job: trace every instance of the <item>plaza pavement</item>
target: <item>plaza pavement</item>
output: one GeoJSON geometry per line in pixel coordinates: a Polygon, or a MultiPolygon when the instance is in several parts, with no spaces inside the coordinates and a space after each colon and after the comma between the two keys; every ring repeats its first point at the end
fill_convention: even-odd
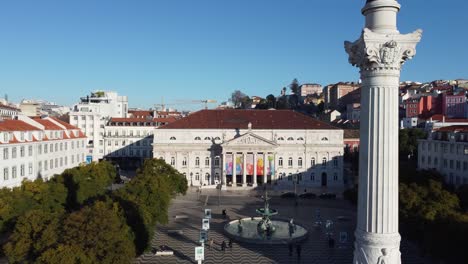
{"type": "MultiPolygon", "coordinates": [[[[162,263],[166,264],[177,263],[197,263],[194,259],[194,247],[199,246],[199,236],[204,208],[211,208],[213,216],[210,222],[209,238],[214,238],[214,247],[210,250],[205,245],[205,263],[256,263],[285,263],[348,264],[353,262],[353,234],[355,227],[356,209],[346,201],[341,199],[331,200],[312,199],[308,200],[300,200],[298,206],[294,206],[294,201],[290,199],[282,199],[277,196],[270,201],[270,208],[279,209],[279,216],[287,218],[294,218],[294,221],[306,227],[309,231],[309,238],[302,243],[301,260],[297,258],[296,249],[290,257],[288,245],[266,245],[239,243],[234,241],[232,250],[228,248],[223,252],[220,246],[223,240],[228,244],[228,238],[224,235],[223,226],[229,219],[233,220],[243,217],[255,216],[255,209],[264,206],[258,191],[223,191],[218,199],[218,190],[203,190],[201,195],[192,189],[186,196],[180,196],[172,202],[169,213],[169,222],[166,226],[159,225],[152,241],[152,247],[157,248],[163,244],[174,251],[174,256],[156,256],[152,253],[148,252],[136,259],[135,263],[162,263]],[[330,219],[334,222],[333,235],[336,242],[334,249],[329,248],[324,228],[316,228],[313,224],[316,219],[315,212],[319,207],[322,220],[330,219]],[[347,232],[349,238],[347,243],[339,243],[339,232],[347,232]],[[170,234],[167,230],[182,230],[183,234],[170,234]],[[221,213],[223,209],[227,209],[228,219],[224,219],[221,213]],[[175,219],[176,215],[186,215],[187,219],[175,219]],[[338,220],[339,216],[345,217],[345,220],[338,220]]],[[[403,240],[401,246],[403,264],[420,264],[428,262],[419,257],[415,246],[403,240]]],[[[277,192],[272,195],[281,193],[277,192]]]]}

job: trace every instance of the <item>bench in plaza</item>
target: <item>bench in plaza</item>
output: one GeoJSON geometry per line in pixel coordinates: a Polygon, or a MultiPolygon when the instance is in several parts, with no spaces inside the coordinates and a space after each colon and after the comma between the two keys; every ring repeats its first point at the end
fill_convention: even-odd
{"type": "Polygon", "coordinates": [[[189,217],[186,215],[177,215],[173,218],[178,219],[186,219],[189,217]]]}
{"type": "Polygon", "coordinates": [[[172,234],[183,235],[183,230],[167,230],[168,234],[172,234]]]}
{"type": "Polygon", "coordinates": [[[171,250],[165,250],[163,251],[156,251],[155,256],[170,256],[174,255],[174,252],[171,250]]]}

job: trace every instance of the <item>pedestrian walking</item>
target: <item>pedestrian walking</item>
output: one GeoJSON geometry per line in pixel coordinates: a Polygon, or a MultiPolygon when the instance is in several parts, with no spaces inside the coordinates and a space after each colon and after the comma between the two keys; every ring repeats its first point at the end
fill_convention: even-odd
{"type": "Polygon", "coordinates": [[[226,245],[226,241],[225,243],[224,239],[221,245],[221,250],[224,251],[225,251],[226,245]]]}
{"type": "Polygon", "coordinates": [[[292,256],[293,252],[293,244],[291,243],[289,243],[289,256],[292,256]]]}
{"type": "Polygon", "coordinates": [[[232,239],[229,239],[228,244],[229,247],[232,251],[232,239]]]}
{"type": "Polygon", "coordinates": [[[299,261],[301,257],[301,246],[299,243],[296,248],[297,253],[297,257],[299,261]]]}
{"type": "Polygon", "coordinates": [[[210,250],[212,249],[213,245],[214,242],[212,238],[209,240],[208,246],[210,250]]]}
{"type": "Polygon", "coordinates": [[[335,240],[334,239],[330,237],[328,241],[329,247],[330,248],[334,248],[335,244],[335,240]]]}

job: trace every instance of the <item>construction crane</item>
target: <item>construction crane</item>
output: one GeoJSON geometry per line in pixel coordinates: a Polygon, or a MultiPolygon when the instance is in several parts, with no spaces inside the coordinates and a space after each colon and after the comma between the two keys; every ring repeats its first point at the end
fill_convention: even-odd
{"type": "Polygon", "coordinates": [[[215,103],[217,103],[217,101],[212,99],[206,99],[202,100],[177,100],[172,103],[166,104],[163,102],[160,104],[155,104],[154,106],[158,108],[160,108],[164,111],[166,108],[166,106],[173,105],[178,105],[197,104],[204,104],[204,109],[208,109],[208,104],[215,103]]]}

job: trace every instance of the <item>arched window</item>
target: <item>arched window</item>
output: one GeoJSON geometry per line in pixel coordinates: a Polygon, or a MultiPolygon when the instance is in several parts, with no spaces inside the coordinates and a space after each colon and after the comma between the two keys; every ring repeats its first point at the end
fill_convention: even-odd
{"type": "Polygon", "coordinates": [[[333,177],[334,179],[334,181],[338,181],[338,177],[337,173],[334,173],[333,177]]]}
{"type": "Polygon", "coordinates": [[[281,141],[285,140],[284,139],[283,137],[280,137],[276,140],[281,141]]]}
{"type": "Polygon", "coordinates": [[[298,176],[298,181],[302,181],[302,173],[299,173],[298,176]]]}
{"type": "Polygon", "coordinates": [[[338,159],[339,158],[335,157],[333,159],[333,165],[336,169],[338,166],[338,159]]]}
{"type": "Polygon", "coordinates": [[[210,180],[210,175],[211,174],[207,173],[205,175],[205,180],[209,182],[210,180]]]}
{"type": "Polygon", "coordinates": [[[289,157],[288,162],[288,167],[292,167],[293,165],[293,161],[292,157],[289,157]]]}
{"type": "Polygon", "coordinates": [[[197,172],[195,175],[195,180],[198,181],[200,180],[200,174],[197,172]]]}
{"type": "Polygon", "coordinates": [[[298,160],[298,167],[302,167],[303,165],[303,161],[301,157],[299,157],[298,160]]]}
{"type": "Polygon", "coordinates": [[[186,167],[187,165],[187,157],[183,157],[182,164],[183,167],[186,167]]]}
{"type": "Polygon", "coordinates": [[[322,162],[322,167],[324,167],[325,169],[327,161],[326,157],[323,157],[322,162]]]}
{"type": "Polygon", "coordinates": [[[211,138],[209,137],[205,137],[204,140],[211,140],[211,138]]]}
{"type": "Polygon", "coordinates": [[[215,157],[214,163],[215,167],[219,167],[220,165],[220,158],[219,157],[215,157]]]}
{"type": "Polygon", "coordinates": [[[289,173],[288,176],[288,181],[292,181],[292,177],[293,179],[292,174],[293,173],[289,173]]]}
{"type": "Polygon", "coordinates": [[[170,140],[176,140],[176,137],[170,137],[170,140]]]}
{"type": "Polygon", "coordinates": [[[298,141],[304,141],[304,138],[302,137],[297,138],[298,141]]]}
{"type": "Polygon", "coordinates": [[[278,166],[281,167],[283,166],[283,159],[281,156],[278,161],[278,166]]]}
{"type": "Polygon", "coordinates": [[[311,181],[315,181],[315,173],[311,173],[310,178],[311,181]]]}
{"type": "Polygon", "coordinates": [[[173,166],[175,166],[175,157],[171,157],[170,165],[171,164],[173,166]]]}
{"type": "Polygon", "coordinates": [[[317,164],[316,163],[315,157],[312,157],[311,160],[311,167],[313,167],[317,164]]]}
{"type": "Polygon", "coordinates": [[[294,137],[290,137],[286,140],[291,141],[295,140],[292,138],[294,137]]]}
{"type": "Polygon", "coordinates": [[[215,137],[215,140],[220,140],[220,138],[219,137],[215,137]]]}
{"type": "Polygon", "coordinates": [[[207,157],[205,159],[205,167],[209,167],[210,165],[210,159],[211,158],[207,157]]]}
{"type": "Polygon", "coordinates": [[[194,141],[195,140],[198,141],[202,139],[199,137],[195,137],[194,141]]]}
{"type": "Polygon", "coordinates": [[[324,141],[328,141],[328,138],[326,137],[324,137],[320,140],[324,141]]]}
{"type": "Polygon", "coordinates": [[[285,173],[279,173],[279,180],[282,180],[283,178],[283,174],[285,173]]]}
{"type": "Polygon", "coordinates": [[[195,162],[195,166],[198,167],[200,166],[200,158],[198,157],[196,157],[195,162]]]}

